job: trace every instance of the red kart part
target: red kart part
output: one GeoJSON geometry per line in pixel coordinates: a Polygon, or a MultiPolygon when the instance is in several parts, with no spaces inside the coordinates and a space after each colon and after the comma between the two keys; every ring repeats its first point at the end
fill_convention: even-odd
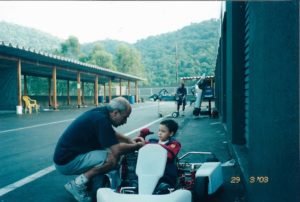
{"type": "Polygon", "coordinates": [[[151,129],[147,128],[144,128],[140,130],[139,138],[140,137],[145,138],[146,136],[155,133],[149,130],[151,129]]]}

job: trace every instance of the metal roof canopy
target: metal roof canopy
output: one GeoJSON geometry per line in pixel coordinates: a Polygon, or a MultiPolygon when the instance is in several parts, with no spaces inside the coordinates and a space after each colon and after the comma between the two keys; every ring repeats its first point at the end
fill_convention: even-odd
{"type": "MultiPolygon", "coordinates": [[[[194,76],[192,77],[181,77],[180,79],[184,81],[187,80],[199,80],[199,79],[204,77],[202,76],[194,76]]],[[[204,79],[206,80],[210,79],[214,79],[216,77],[212,76],[205,76],[204,79]]]]}
{"type": "Polygon", "coordinates": [[[98,75],[99,79],[98,78],[99,83],[103,84],[109,82],[109,76],[113,82],[116,79],[120,79],[133,82],[138,81],[145,80],[145,79],[127,74],[111,70],[98,66],[80,62],[79,61],[39,51],[22,47],[8,43],[0,42],[0,66],[10,67],[15,64],[16,66],[18,60],[21,59],[22,69],[22,74],[23,74],[41,77],[52,77],[52,68],[55,67],[57,68],[57,79],[68,80],[77,80],[77,72],[80,72],[81,81],[88,82],[95,82],[95,76],[98,75]]]}

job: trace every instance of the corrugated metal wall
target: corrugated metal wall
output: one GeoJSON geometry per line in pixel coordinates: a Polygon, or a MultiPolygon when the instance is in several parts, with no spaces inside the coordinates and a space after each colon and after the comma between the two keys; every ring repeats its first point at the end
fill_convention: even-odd
{"type": "Polygon", "coordinates": [[[249,94],[250,90],[250,64],[250,21],[249,14],[250,16],[249,8],[249,4],[250,3],[246,2],[245,11],[245,55],[244,74],[244,119],[245,117],[244,126],[244,134],[246,141],[247,147],[249,147],[249,112],[250,114],[249,106],[250,98],[249,94]]]}
{"type": "Polygon", "coordinates": [[[242,146],[244,153],[235,146],[233,148],[239,160],[240,166],[245,168],[244,178],[249,201],[254,202],[262,201],[266,202],[273,201],[279,202],[292,201],[300,201],[300,196],[298,192],[300,188],[299,163],[299,5],[299,1],[271,2],[233,2],[226,2],[226,12],[222,22],[222,34],[219,47],[216,68],[217,105],[228,136],[234,145],[238,144],[242,146]],[[255,181],[250,182],[250,177],[254,177],[255,181]],[[244,163],[241,159],[245,159],[244,163]]]}

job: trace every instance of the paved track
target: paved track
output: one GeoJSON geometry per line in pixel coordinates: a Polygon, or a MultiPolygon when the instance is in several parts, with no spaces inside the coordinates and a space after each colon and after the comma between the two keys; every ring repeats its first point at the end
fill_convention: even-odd
{"type": "MultiPolygon", "coordinates": [[[[41,201],[74,201],[65,191],[63,185],[73,177],[69,177],[63,176],[51,167],[53,164],[52,159],[54,148],[59,137],[72,120],[82,113],[91,108],[83,108],[81,109],[65,110],[53,112],[44,112],[37,114],[27,114],[19,116],[14,114],[0,114],[0,140],[1,144],[0,151],[0,201],[7,201],[11,202],[20,201],[32,201],[36,202],[41,201]],[[37,177],[39,171],[44,171],[44,175],[34,180],[27,177],[35,173],[33,177],[37,177]]],[[[126,124],[116,129],[123,133],[130,133],[134,135],[138,133],[135,129],[151,124],[149,127],[157,131],[157,127],[159,120],[156,103],[145,103],[134,105],[132,113],[126,124]]]]}

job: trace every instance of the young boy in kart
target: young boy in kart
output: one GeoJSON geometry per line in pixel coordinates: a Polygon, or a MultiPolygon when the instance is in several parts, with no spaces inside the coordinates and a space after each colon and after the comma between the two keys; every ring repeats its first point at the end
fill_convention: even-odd
{"type": "MultiPolygon", "coordinates": [[[[161,122],[159,126],[158,137],[160,139],[149,139],[146,143],[146,144],[153,143],[158,143],[168,151],[167,156],[167,162],[163,177],[159,180],[158,184],[154,192],[154,194],[165,194],[169,193],[169,188],[175,188],[178,175],[178,170],[176,164],[176,158],[178,153],[179,153],[181,146],[181,144],[175,139],[175,135],[178,129],[178,124],[173,120],[169,119],[161,122]]],[[[141,137],[145,139],[147,135],[152,134],[148,128],[145,128],[140,131],[140,133],[139,137],[141,137]]]]}

